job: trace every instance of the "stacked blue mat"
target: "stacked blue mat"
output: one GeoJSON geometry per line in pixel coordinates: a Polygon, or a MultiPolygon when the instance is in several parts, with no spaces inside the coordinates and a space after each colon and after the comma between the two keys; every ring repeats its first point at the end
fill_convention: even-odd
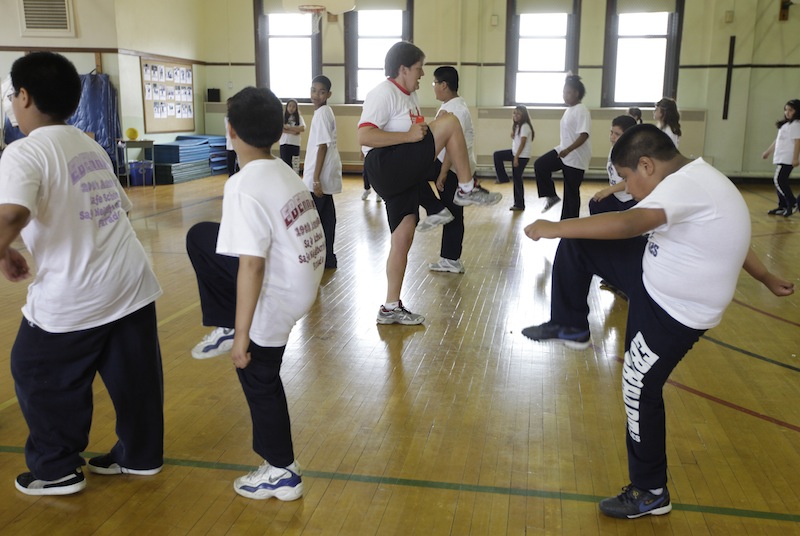
{"type": "Polygon", "coordinates": [[[202,178],[211,175],[211,168],[209,164],[210,147],[207,139],[190,138],[192,139],[178,139],[174,142],[158,143],[154,145],[154,155],[156,166],[156,184],[172,184],[202,178]]]}
{"type": "Polygon", "coordinates": [[[226,137],[217,135],[179,135],[176,140],[207,140],[209,147],[209,162],[212,175],[223,174],[227,173],[227,160],[226,137]]]}

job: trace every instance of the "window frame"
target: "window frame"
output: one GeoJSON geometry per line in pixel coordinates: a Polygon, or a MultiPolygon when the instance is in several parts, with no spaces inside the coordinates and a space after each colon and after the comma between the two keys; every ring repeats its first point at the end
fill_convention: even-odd
{"type": "MultiPolygon", "coordinates": [[[[605,39],[601,97],[601,107],[652,107],[655,103],[651,101],[616,101],[614,97],[616,81],[618,43],[620,38],[618,34],[619,18],[617,11],[617,0],[607,0],[606,23],[606,34],[605,39]]],[[[675,0],[675,11],[669,13],[666,37],[666,49],[663,93],[662,97],[677,98],[677,94],[681,40],[685,10],[685,0],[675,0]]],[[[651,36],[660,38],[662,36],[651,36]]]]}
{"type": "MultiPolygon", "coordinates": [[[[345,71],[345,104],[360,104],[364,101],[357,99],[358,65],[358,10],[344,13],[345,71]]],[[[402,31],[401,40],[413,42],[413,0],[406,0],[406,6],[402,13],[402,31]]]]}
{"type": "MultiPolygon", "coordinates": [[[[269,15],[282,13],[265,13],[260,8],[261,0],[254,1],[256,13],[256,55],[255,59],[256,75],[256,86],[270,88],[269,41],[271,37],[269,30],[269,15]]],[[[312,25],[311,36],[307,37],[311,40],[311,55],[312,77],[322,72],[322,32],[320,18],[315,32],[312,25]]],[[[300,96],[283,97],[281,101],[292,98],[300,103],[311,103],[310,96],[307,94],[300,96]]]]}
{"type": "MultiPolygon", "coordinates": [[[[529,106],[554,107],[563,106],[563,102],[557,103],[519,102],[515,101],[516,91],[516,79],[519,72],[518,67],[519,63],[520,15],[516,13],[517,4],[516,0],[507,0],[507,21],[504,106],[511,106],[522,104],[529,106]]],[[[565,53],[565,71],[577,75],[579,70],[580,21],[581,5],[582,0],[573,0],[572,13],[567,13],[567,29],[565,53]]],[[[538,12],[530,12],[531,15],[538,12]]]]}

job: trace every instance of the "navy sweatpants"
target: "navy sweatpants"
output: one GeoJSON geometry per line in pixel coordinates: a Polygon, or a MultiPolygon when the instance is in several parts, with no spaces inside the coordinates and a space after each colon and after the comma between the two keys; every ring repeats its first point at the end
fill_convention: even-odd
{"type": "MultiPolygon", "coordinates": [[[[251,362],[245,369],[237,369],[237,374],[250,409],[253,426],[253,450],[273,466],[286,467],[294,461],[290,421],[285,393],[279,373],[285,347],[261,347],[250,341],[251,362]]],[[[235,324],[236,296],[236,283],[238,272],[238,258],[216,254],[216,246],[220,224],[211,222],[203,222],[195,225],[187,232],[186,247],[197,276],[204,325],[233,328],[235,324]]]]}
{"type": "Polygon", "coordinates": [[[88,444],[93,408],[92,384],[96,374],[100,374],[116,410],[116,431],[118,439],[111,451],[112,458],[123,467],[145,470],[163,466],[163,378],[161,356],[158,339],[155,304],[151,303],[137,311],[103,326],[69,333],[49,333],[23,319],[11,353],[11,370],[20,407],[29,428],[25,451],[27,465],[37,479],[52,480],[61,478],[85,464],[80,454],[88,444]]]}
{"type": "Polygon", "coordinates": [[[580,212],[580,186],[584,177],[584,170],[564,165],[558,154],[554,149],[534,160],[534,167],[539,197],[553,197],[557,195],[552,177],[553,172],[561,170],[564,178],[564,187],[561,220],[578,217],[580,212]]]}
{"type": "MultiPolygon", "coordinates": [[[[460,259],[462,252],[465,227],[464,222],[464,207],[455,204],[454,199],[458,186],[457,176],[452,170],[447,173],[443,190],[438,198],[429,184],[422,183],[420,187],[420,204],[426,211],[430,215],[441,211],[442,204],[451,212],[454,217],[453,221],[443,226],[440,254],[442,258],[453,260],[460,259]]],[[[434,182],[440,173],[442,163],[437,159],[431,169],[430,176],[434,182]]]]}
{"type": "Polygon", "coordinates": [[[622,370],[622,391],[627,417],[627,445],[630,480],[639,489],[656,489],[667,484],[666,423],[662,389],[672,371],[705,331],[687,327],[670,316],[648,295],[642,280],[642,260],[648,241],[643,237],[624,240],[591,240],[561,239],[553,266],[551,320],[562,325],[588,329],[588,306],[587,299],[592,276],[597,275],[625,293],[630,298],[625,340],[625,352],[622,370]]]}

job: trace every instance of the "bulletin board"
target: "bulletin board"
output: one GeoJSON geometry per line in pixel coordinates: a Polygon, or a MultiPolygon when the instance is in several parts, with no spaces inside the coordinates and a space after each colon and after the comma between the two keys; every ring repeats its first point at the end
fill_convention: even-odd
{"type": "Polygon", "coordinates": [[[191,64],[186,64],[147,59],[140,56],[145,133],[194,131],[195,127],[194,114],[195,116],[193,73],[191,64]]]}

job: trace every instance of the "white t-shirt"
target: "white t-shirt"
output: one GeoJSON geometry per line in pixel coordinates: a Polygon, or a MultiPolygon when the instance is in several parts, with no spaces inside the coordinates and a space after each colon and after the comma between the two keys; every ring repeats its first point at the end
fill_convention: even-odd
{"type": "Polygon", "coordinates": [[[126,214],[132,206],[113,171],[111,162],[103,148],[81,131],[71,126],[58,125],[36,128],[29,136],[9,144],[0,161],[0,203],[20,205],[31,211],[30,220],[21,233],[22,239],[33,257],[36,274],[28,289],[27,300],[22,310],[24,317],[47,332],[66,333],[98,327],[126,316],[155,301],[161,291],[142,244],[138,240],[126,214]]]}
{"type": "Polygon", "coordinates": [[[800,120],[796,120],[789,123],[785,123],[778,129],[773,156],[773,164],[792,165],[795,141],[800,138],[800,120]]]}
{"type": "Polygon", "coordinates": [[[228,127],[229,123],[229,122],[227,115],[224,119],[225,134],[226,140],[226,151],[230,151],[234,150],[233,147],[228,127]]]}
{"type": "Polygon", "coordinates": [[[308,312],[316,299],[318,287],[324,270],[326,245],[319,217],[309,191],[288,166],[278,159],[260,159],[248,163],[227,181],[224,188],[222,217],[216,250],[218,254],[237,257],[244,255],[264,258],[266,262],[261,294],[258,301],[249,335],[251,340],[261,347],[284,346],[295,323],[308,312]]]}
{"type": "Polygon", "coordinates": [[[651,233],[643,258],[643,281],[648,294],[674,319],[693,329],[708,329],[718,325],[726,308],[733,297],[739,275],[749,248],[751,231],[749,211],[740,193],[727,177],[699,158],[661,181],[651,193],[637,204],[636,209],[659,208],[666,212],[667,223],[657,228],[651,233]]]}
{"type": "Polygon", "coordinates": [[[669,125],[665,125],[662,131],[668,135],[677,149],[679,146],[680,137],[676,134],[673,131],[669,125]]]}
{"type": "MultiPolygon", "coordinates": [[[[279,145],[288,145],[301,146],[301,134],[292,134],[284,132],[279,140],[279,145]]],[[[299,121],[299,125],[295,124],[295,121],[293,117],[290,118],[288,125],[293,126],[300,126],[305,127],[306,125],[304,121],[303,116],[298,113],[299,121]]]]}
{"type": "Polygon", "coordinates": [[[342,165],[337,143],[336,121],[330,106],[323,105],[314,112],[308,137],[303,176],[303,181],[309,189],[313,191],[313,181],[317,160],[319,145],[324,144],[328,146],[320,176],[321,187],[324,194],[334,194],[342,192],[342,165]]]}
{"type": "Polygon", "coordinates": [[[520,129],[516,131],[515,135],[512,141],[512,156],[516,155],[523,138],[526,138],[525,144],[518,158],[530,158],[532,142],[532,129],[527,123],[523,123],[520,129]]]}
{"type": "MultiPolygon", "coordinates": [[[[408,93],[391,79],[387,79],[380,83],[368,93],[363,104],[362,113],[359,123],[359,128],[366,126],[373,126],[386,132],[408,132],[413,123],[423,122],[424,118],[420,112],[417,92],[408,93]]],[[[362,146],[362,152],[366,156],[372,147],[362,146]]]]}
{"type": "MultiPolygon", "coordinates": [[[[589,112],[585,105],[579,103],[566,109],[560,121],[560,144],[554,149],[558,153],[572,145],[581,133],[591,134],[591,117],[589,112]]],[[[588,169],[591,157],[591,139],[587,139],[582,145],[561,159],[564,165],[575,168],[584,170],[588,169]]]]}
{"type": "MultiPolygon", "coordinates": [[[[474,131],[472,119],[466,102],[462,97],[457,96],[442,104],[437,112],[445,111],[453,114],[459,119],[464,135],[467,147],[471,173],[474,174],[476,167],[476,160],[474,152],[474,131]]],[[[446,149],[443,149],[438,156],[439,161],[443,163],[446,149]]],[[[455,166],[451,166],[451,170],[455,173],[455,166]]]]}
{"type": "MultiPolygon", "coordinates": [[[[609,177],[609,185],[614,186],[624,181],[618,174],[614,166],[611,161],[611,154],[610,152],[607,164],[607,170],[609,177]]],[[[620,191],[613,194],[619,201],[625,203],[634,199],[627,191],[620,191]]]]}

